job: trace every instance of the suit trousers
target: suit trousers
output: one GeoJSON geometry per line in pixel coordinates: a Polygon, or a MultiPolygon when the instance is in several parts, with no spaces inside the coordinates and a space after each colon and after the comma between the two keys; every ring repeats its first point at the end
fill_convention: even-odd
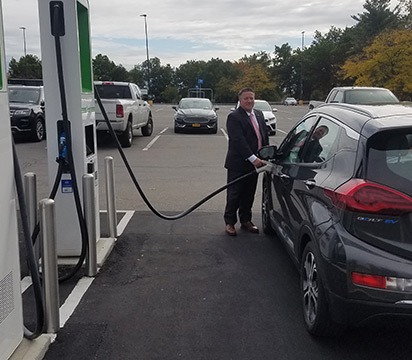
{"type": "MultiPolygon", "coordinates": [[[[226,205],[224,215],[225,224],[235,225],[237,221],[237,216],[238,214],[240,223],[245,223],[252,220],[252,208],[257,186],[258,174],[255,173],[232,185],[227,188],[227,192],[226,205]]],[[[228,183],[246,174],[242,172],[227,170],[227,181],[228,183]]]]}

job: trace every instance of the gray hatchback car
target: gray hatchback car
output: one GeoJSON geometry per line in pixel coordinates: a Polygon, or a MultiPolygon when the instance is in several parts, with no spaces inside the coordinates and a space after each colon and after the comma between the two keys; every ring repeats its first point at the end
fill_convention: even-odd
{"type": "Polygon", "coordinates": [[[259,153],[261,158],[268,160],[270,166],[264,173],[263,183],[262,214],[263,231],[267,234],[277,234],[300,271],[301,300],[306,327],[311,334],[322,336],[338,334],[349,325],[354,325],[374,319],[398,317],[407,318],[412,315],[412,107],[400,104],[392,105],[365,105],[329,104],[322,105],[306,115],[290,132],[279,147],[271,146],[262,148],[259,153]]]}

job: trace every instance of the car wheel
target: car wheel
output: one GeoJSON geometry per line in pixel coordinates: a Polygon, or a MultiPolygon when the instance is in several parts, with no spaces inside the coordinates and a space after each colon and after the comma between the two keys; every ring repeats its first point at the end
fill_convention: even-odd
{"type": "Polygon", "coordinates": [[[319,269],[319,265],[315,251],[312,242],[309,242],[306,246],[303,253],[300,270],[301,293],[304,317],[307,330],[311,335],[330,337],[335,336],[341,333],[343,329],[343,327],[332,320],[330,316],[322,278],[319,269]]]}
{"type": "Polygon", "coordinates": [[[180,133],[180,130],[176,124],[175,124],[174,128],[174,132],[176,133],[180,133]]]}
{"type": "Polygon", "coordinates": [[[36,119],[31,131],[31,140],[34,142],[39,142],[43,140],[45,136],[45,127],[43,121],[39,118],[36,119]]]}
{"type": "Polygon", "coordinates": [[[119,141],[121,145],[121,146],[126,148],[131,147],[133,138],[133,133],[132,126],[130,121],[128,121],[125,131],[119,136],[119,141]]]}
{"type": "Polygon", "coordinates": [[[146,126],[142,127],[142,135],[145,136],[151,136],[153,131],[153,121],[151,115],[150,115],[147,123],[146,126]]]}
{"type": "Polygon", "coordinates": [[[262,206],[261,211],[263,232],[268,235],[273,235],[275,232],[270,222],[270,214],[269,212],[271,208],[271,201],[269,181],[268,181],[267,177],[263,177],[262,192],[262,206]]]}
{"type": "Polygon", "coordinates": [[[217,122],[215,125],[211,130],[211,132],[212,134],[216,134],[217,133],[218,127],[217,122]]]}

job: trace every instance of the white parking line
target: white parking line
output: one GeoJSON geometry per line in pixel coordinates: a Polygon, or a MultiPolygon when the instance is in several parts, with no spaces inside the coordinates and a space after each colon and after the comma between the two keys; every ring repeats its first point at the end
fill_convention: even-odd
{"type": "Polygon", "coordinates": [[[94,278],[88,277],[82,277],[78,282],[64,303],[60,308],[60,328],[63,328],[65,324],[72,314],[81,300],[84,295],[94,280],[94,278]]]}
{"type": "Polygon", "coordinates": [[[223,128],[220,129],[224,135],[227,141],[228,140],[229,140],[228,134],[226,132],[223,128]]]}
{"type": "Polygon", "coordinates": [[[159,134],[159,135],[156,136],[144,149],[143,147],[143,151],[147,151],[160,137],[162,133],[163,134],[168,128],[166,126],[166,128],[162,130],[159,134]]]}
{"type": "Polygon", "coordinates": [[[276,130],[284,134],[286,134],[288,133],[282,130],[278,129],[276,130]]]}

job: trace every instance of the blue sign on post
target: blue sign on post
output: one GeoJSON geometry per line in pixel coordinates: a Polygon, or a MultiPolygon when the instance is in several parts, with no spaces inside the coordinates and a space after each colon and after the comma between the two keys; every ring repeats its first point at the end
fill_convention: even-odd
{"type": "Polygon", "coordinates": [[[203,79],[198,78],[200,79],[198,79],[198,84],[203,84],[203,79]]]}

